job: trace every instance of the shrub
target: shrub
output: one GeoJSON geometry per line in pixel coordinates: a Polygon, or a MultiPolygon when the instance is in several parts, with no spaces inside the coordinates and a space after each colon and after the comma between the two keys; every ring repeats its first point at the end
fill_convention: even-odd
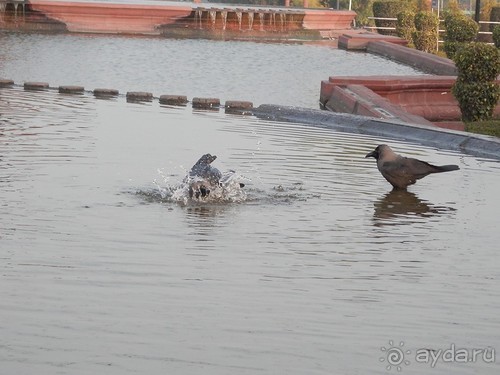
{"type": "MultiPolygon", "coordinates": [[[[490,22],[500,22],[500,7],[492,7],[490,15],[490,22]]],[[[497,25],[493,24],[490,24],[490,31],[492,32],[494,28],[497,25]]]]}
{"type": "MultiPolygon", "coordinates": [[[[369,19],[369,17],[373,17],[372,4],[374,0],[352,0],[352,10],[356,12],[355,24],[359,27],[368,25],[373,26],[375,25],[373,20],[369,19]]],[[[335,4],[332,8],[336,6],[335,4]]],[[[340,9],[345,9],[344,7],[340,9]]]]}
{"type": "MultiPolygon", "coordinates": [[[[374,17],[387,18],[396,18],[399,13],[406,9],[406,2],[402,1],[373,1],[373,11],[374,17]]],[[[375,20],[375,25],[378,27],[397,27],[397,21],[385,20],[375,20]]],[[[378,32],[384,35],[396,35],[396,31],[392,30],[379,29],[378,32]]]]}
{"type": "Polygon", "coordinates": [[[461,49],[454,59],[458,72],[458,77],[468,83],[491,81],[495,80],[500,72],[500,53],[494,46],[483,43],[474,42],[461,49]]]}
{"type": "Polygon", "coordinates": [[[487,120],[491,118],[500,94],[500,88],[495,82],[488,82],[484,83],[480,82],[474,83],[465,83],[458,80],[452,88],[453,95],[457,98],[462,114],[463,121],[476,121],[487,120]]]}
{"type": "Polygon", "coordinates": [[[451,41],[462,42],[469,42],[473,41],[476,37],[479,30],[478,24],[471,18],[461,14],[456,14],[450,13],[445,16],[444,22],[446,30],[445,36],[445,40],[451,41]]]}
{"type": "Polygon", "coordinates": [[[473,42],[460,49],[455,56],[454,60],[458,70],[458,76],[456,81],[452,88],[452,92],[459,104],[462,114],[463,121],[471,121],[486,120],[492,117],[493,112],[500,95],[500,87],[495,81],[500,71],[500,53],[498,49],[493,46],[482,43],[473,42]]]}
{"type": "Polygon", "coordinates": [[[438,30],[439,20],[436,14],[429,12],[418,12],[415,16],[415,28],[416,30],[413,34],[413,39],[416,49],[426,52],[433,53],[437,51],[438,30]]]}
{"type": "Polygon", "coordinates": [[[445,40],[444,42],[443,49],[446,54],[446,57],[453,60],[457,52],[462,48],[468,44],[469,43],[451,41],[447,41],[445,40]]]}
{"type": "Polygon", "coordinates": [[[492,38],[494,43],[497,48],[500,48],[500,25],[496,25],[496,26],[493,30],[492,38]]]}
{"type": "Polygon", "coordinates": [[[419,11],[415,16],[415,28],[419,31],[437,31],[438,26],[439,24],[439,20],[437,16],[433,13],[424,11],[419,11]]]}
{"type": "Polygon", "coordinates": [[[456,53],[463,45],[471,42],[477,38],[479,28],[478,24],[470,18],[460,13],[449,13],[445,16],[444,21],[446,32],[444,36],[444,50],[448,58],[453,59],[456,53]]]}
{"type": "Polygon", "coordinates": [[[414,23],[415,16],[415,12],[408,10],[404,10],[397,15],[397,22],[396,31],[398,36],[408,41],[408,45],[411,47],[414,46],[413,39],[413,34],[416,30],[415,29],[415,21],[414,23]]]}

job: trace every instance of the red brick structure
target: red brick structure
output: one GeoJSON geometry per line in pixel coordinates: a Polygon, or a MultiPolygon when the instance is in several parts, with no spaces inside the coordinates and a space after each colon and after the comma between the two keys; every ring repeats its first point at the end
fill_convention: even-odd
{"type": "Polygon", "coordinates": [[[82,1],[29,0],[22,5],[22,12],[18,10],[17,2],[22,0],[6,0],[7,4],[4,10],[0,10],[0,29],[45,30],[93,33],[115,33],[160,35],[184,37],[211,37],[263,39],[276,38],[284,39],[288,38],[320,39],[333,30],[341,30],[350,29],[356,13],[352,11],[343,11],[328,9],[316,9],[282,8],[220,5],[204,3],[159,3],[151,2],[135,3],[115,1],[114,2],[82,1]]]}
{"type": "MultiPolygon", "coordinates": [[[[416,68],[434,75],[392,76],[383,75],[375,76],[331,77],[326,81],[321,81],[320,102],[323,108],[336,112],[348,113],[388,119],[396,119],[404,122],[442,127],[458,130],[464,130],[464,125],[461,120],[461,112],[457,101],[450,91],[456,79],[457,70],[452,60],[406,47],[404,42],[398,42],[396,37],[388,38],[379,34],[347,32],[339,37],[339,48],[365,50],[416,68]]],[[[500,119],[500,106],[497,106],[493,116],[500,119]]]]}
{"type": "Polygon", "coordinates": [[[456,77],[444,76],[371,76],[367,77],[330,77],[328,81],[322,81],[320,100],[324,107],[335,112],[343,112],[382,118],[397,118],[406,122],[440,126],[459,130],[463,130],[463,125],[460,121],[461,113],[456,100],[451,93],[451,89],[456,77]]]}

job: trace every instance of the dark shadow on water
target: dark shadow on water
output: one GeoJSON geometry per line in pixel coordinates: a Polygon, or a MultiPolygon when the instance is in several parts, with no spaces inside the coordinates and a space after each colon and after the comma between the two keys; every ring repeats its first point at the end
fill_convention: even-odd
{"type": "Polygon", "coordinates": [[[456,210],[451,207],[433,205],[431,202],[421,199],[414,193],[403,190],[392,190],[379,199],[374,204],[374,208],[373,221],[375,226],[393,225],[410,224],[422,219],[428,219],[432,217],[445,215],[456,210]]]}

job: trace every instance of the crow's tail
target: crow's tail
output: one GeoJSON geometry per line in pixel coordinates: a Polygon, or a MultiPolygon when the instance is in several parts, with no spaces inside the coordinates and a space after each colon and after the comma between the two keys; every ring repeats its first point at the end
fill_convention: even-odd
{"type": "Polygon", "coordinates": [[[446,172],[450,171],[459,170],[460,168],[456,165],[444,165],[442,166],[436,166],[437,169],[436,172],[446,172]]]}

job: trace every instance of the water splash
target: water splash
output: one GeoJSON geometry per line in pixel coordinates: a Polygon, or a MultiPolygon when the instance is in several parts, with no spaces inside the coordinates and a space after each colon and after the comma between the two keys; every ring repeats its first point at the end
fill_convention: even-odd
{"type": "Polygon", "coordinates": [[[159,178],[152,181],[157,189],[148,192],[140,191],[137,193],[144,196],[150,200],[155,200],[161,202],[166,202],[177,203],[181,205],[201,204],[240,203],[247,200],[247,194],[244,188],[244,184],[250,181],[250,179],[238,174],[234,170],[229,170],[223,173],[218,184],[210,186],[209,194],[196,196],[190,193],[190,188],[205,181],[201,178],[197,176],[190,176],[188,172],[180,182],[178,176],[176,182],[171,182],[171,176],[167,176],[162,169],[158,169],[159,178]]]}
{"type": "MultiPolygon", "coordinates": [[[[199,176],[189,174],[189,170],[180,165],[173,170],[157,169],[158,177],[153,181],[154,189],[138,190],[134,193],[142,197],[146,202],[171,203],[186,207],[193,207],[241,203],[281,205],[321,198],[321,194],[309,191],[303,181],[293,182],[269,183],[262,180],[258,169],[254,169],[246,171],[252,175],[251,179],[232,170],[224,171],[217,184],[209,184],[199,176]],[[209,194],[193,194],[193,191],[200,193],[199,187],[204,186],[209,190],[209,194]]],[[[257,141],[257,149],[260,149],[261,142],[257,141]]]]}

